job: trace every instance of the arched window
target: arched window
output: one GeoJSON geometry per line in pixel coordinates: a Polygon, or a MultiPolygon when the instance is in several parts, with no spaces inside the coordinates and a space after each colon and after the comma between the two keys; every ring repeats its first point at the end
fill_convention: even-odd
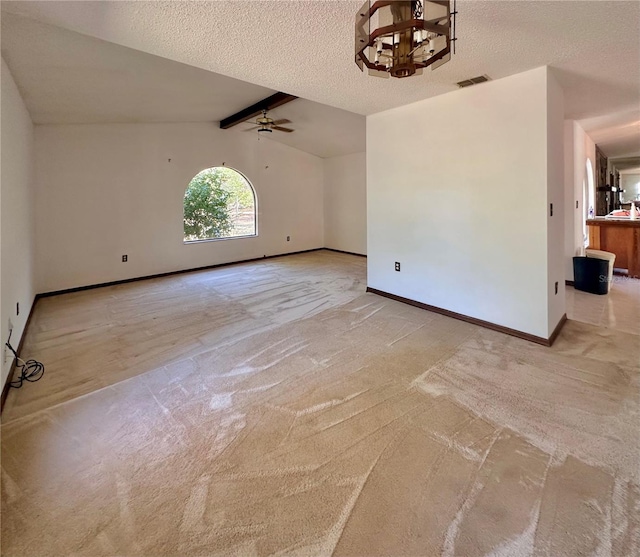
{"type": "Polygon", "coordinates": [[[253,236],[257,235],[256,224],[256,197],[253,187],[245,177],[236,170],[226,167],[214,167],[199,172],[190,182],[185,191],[183,212],[184,220],[184,241],[189,242],[216,239],[253,236]]]}

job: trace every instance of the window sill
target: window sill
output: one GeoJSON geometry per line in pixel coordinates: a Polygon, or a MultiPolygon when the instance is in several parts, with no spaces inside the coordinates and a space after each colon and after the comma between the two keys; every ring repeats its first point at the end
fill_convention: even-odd
{"type": "Polygon", "coordinates": [[[210,238],[194,240],[183,240],[183,245],[197,244],[210,242],[214,242],[232,240],[245,239],[250,238],[254,238],[258,237],[258,234],[253,234],[249,235],[237,236],[218,238],[210,238]]]}

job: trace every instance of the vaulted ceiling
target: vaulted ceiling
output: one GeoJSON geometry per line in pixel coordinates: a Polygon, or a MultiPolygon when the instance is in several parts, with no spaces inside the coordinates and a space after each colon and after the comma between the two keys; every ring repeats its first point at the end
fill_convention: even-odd
{"type": "MultiPolygon", "coordinates": [[[[365,115],[455,90],[457,81],[483,74],[496,79],[544,65],[552,66],[565,92],[566,118],[579,120],[591,135],[602,137],[601,146],[608,156],[625,156],[640,153],[640,3],[633,1],[458,1],[457,52],[452,61],[432,72],[408,79],[378,79],[361,73],[353,61],[353,20],[363,1],[248,1],[238,0],[205,2],[173,1],[149,2],[124,1],[76,2],[57,1],[39,2],[2,2],[3,12],[17,14],[211,72],[247,82],[247,98],[256,96],[261,87],[271,92],[279,90],[352,113],[365,115]]],[[[228,115],[238,106],[230,101],[228,115]]]]}
{"type": "MultiPolygon", "coordinates": [[[[41,124],[131,123],[140,122],[216,122],[272,94],[274,90],[205,70],[20,16],[4,13],[2,19],[2,55],[10,68],[34,123],[41,124]]],[[[287,105],[269,112],[274,119],[288,118],[296,130],[294,134],[274,133],[271,139],[322,157],[328,157],[364,151],[365,145],[365,116],[304,99],[298,99],[287,105]]],[[[227,133],[249,130],[252,126],[242,124],[227,133]]]]}

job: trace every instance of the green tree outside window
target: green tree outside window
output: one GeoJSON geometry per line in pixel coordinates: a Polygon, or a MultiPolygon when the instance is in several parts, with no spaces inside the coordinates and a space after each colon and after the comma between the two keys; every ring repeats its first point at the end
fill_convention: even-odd
{"type": "Polygon", "coordinates": [[[256,235],[255,195],[252,187],[241,173],[226,167],[216,167],[201,171],[189,183],[184,196],[184,242],[190,241],[256,235]]]}

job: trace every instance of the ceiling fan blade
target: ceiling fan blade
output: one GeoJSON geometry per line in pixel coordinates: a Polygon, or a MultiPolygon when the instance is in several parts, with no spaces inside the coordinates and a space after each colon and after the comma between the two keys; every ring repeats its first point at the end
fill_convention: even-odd
{"type": "Polygon", "coordinates": [[[294,131],[293,129],[277,126],[273,125],[275,126],[272,126],[272,129],[284,132],[290,133],[294,131]]]}
{"type": "Polygon", "coordinates": [[[263,127],[259,125],[257,125],[250,128],[245,129],[242,131],[253,131],[261,127],[263,127]]]}
{"type": "Polygon", "coordinates": [[[287,119],[279,119],[281,120],[277,120],[273,121],[273,125],[274,125],[278,126],[282,124],[286,124],[291,123],[291,121],[287,119]]]}

